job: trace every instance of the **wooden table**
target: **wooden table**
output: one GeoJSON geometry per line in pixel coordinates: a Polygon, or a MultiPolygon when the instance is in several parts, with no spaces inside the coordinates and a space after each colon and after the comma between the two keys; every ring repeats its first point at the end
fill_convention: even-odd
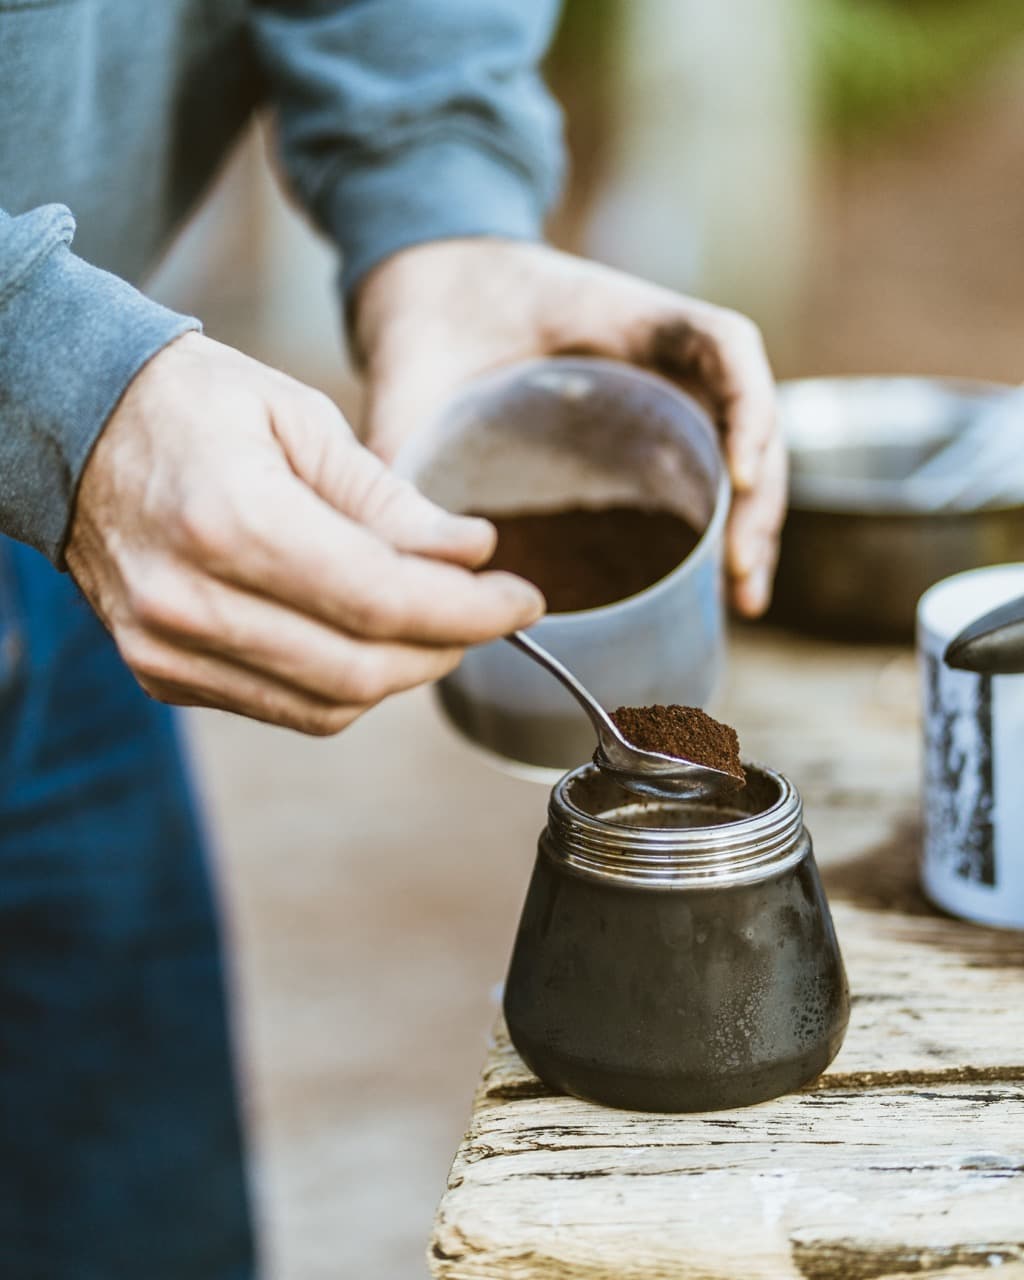
{"type": "Polygon", "coordinates": [[[746,755],[781,767],[801,789],[849,974],[853,1013],[846,1043],[828,1073],[798,1094],[742,1110],[681,1117],[607,1110],[548,1092],[516,1057],[500,1025],[485,1065],[469,1129],[456,1155],[436,1220],[430,1255],[432,1274],[445,1280],[885,1280],[938,1273],[945,1280],[982,1276],[1024,1280],[1024,934],[986,929],[943,917],[926,905],[917,888],[917,684],[912,654],[905,650],[844,648],[751,630],[735,638],[732,687],[720,713],[739,728],[746,755]]]}

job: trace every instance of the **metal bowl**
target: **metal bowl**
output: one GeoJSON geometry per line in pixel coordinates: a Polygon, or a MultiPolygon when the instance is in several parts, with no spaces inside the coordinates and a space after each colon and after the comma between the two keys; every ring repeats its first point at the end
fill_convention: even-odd
{"type": "Polygon", "coordinates": [[[916,602],[926,589],[946,576],[980,566],[1024,559],[1024,508],[1018,505],[964,512],[934,513],[912,506],[902,483],[917,467],[955,436],[991,398],[1007,390],[997,384],[940,378],[846,377],[789,381],[779,386],[781,419],[791,458],[790,511],[783,534],[772,616],[801,629],[853,639],[913,640],[916,602]]]}
{"type": "MultiPolygon", "coordinates": [[[[660,377],[624,364],[587,357],[560,357],[511,365],[468,384],[427,429],[414,436],[396,460],[396,468],[435,501],[451,510],[554,510],[573,505],[600,507],[623,503],[674,510],[702,533],[696,548],[664,578],[634,596],[588,611],[547,615],[530,630],[535,639],[566,664],[606,707],[672,702],[703,705],[713,690],[726,658],[722,566],[729,484],[714,428],[698,404],[660,377]]],[[[571,696],[549,674],[501,640],[469,650],[459,668],[438,684],[441,707],[454,727],[496,761],[547,778],[591,757],[595,744],[593,728],[571,696]]]]}

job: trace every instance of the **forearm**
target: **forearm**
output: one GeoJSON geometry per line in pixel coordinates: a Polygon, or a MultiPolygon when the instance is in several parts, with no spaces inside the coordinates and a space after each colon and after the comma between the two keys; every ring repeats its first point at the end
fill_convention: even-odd
{"type": "Polygon", "coordinates": [[[0,210],[0,531],[37,548],[60,566],[79,478],[97,438],[130,381],[153,354],[199,322],[164,309],[116,277],[91,266],[70,252],[75,220],[64,206],[48,205],[13,218],[0,210]]]}
{"type": "Polygon", "coordinates": [[[483,235],[520,239],[536,237],[560,182],[562,159],[560,116],[539,78],[537,66],[546,49],[557,12],[555,0],[379,0],[358,4],[274,4],[262,0],[251,7],[256,46],[270,82],[284,167],[297,195],[344,253],[343,286],[349,297],[372,267],[401,249],[424,241],[483,235]]]}

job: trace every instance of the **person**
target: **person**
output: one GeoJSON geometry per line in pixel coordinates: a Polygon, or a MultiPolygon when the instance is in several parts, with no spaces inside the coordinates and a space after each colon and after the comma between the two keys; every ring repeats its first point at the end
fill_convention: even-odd
{"type": "Polygon", "coordinates": [[[554,0],[173,0],[140,11],[132,0],[0,4],[0,799],[0,1273],[14,1280],[241,1280],[255,1267],[216,913],[197,816],[168,704],[217,707],[313,734],[334,734],[387,695],[444,675],[466,648],[535,621],[545,604],[534,587],[510,575],[481,571],[495,540],[487,522],[444,513],[393,475],[387,464],[403,442],[464,379],[508,360],[579,350],[653,366],[699,388],[719,418],[736,492],[727,541],[732,600],[751,616],[766,605],[784,497],[783,451],[774,425],[772,380],[757,329],[745,318],[543,246],[540,222],[560,183],[559,118],[536,72],[556,17],[554,0]],[[198,321],[157,306],[137,286],[200,197],[244,124],[261,107],[270,111],[289,188],[342,252],[341,291],[368,401],[363,442],[325,396],[203,335],[198,321]]]}

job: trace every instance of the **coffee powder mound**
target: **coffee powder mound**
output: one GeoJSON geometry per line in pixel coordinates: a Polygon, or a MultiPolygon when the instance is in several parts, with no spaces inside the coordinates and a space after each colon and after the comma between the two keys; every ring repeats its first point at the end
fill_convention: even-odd
{"type": "Polygon", "coordinates": [[[644,707],[621,707],[611,713],[611,718],[627,741],[639,748],[685,759],[723,771],[745,781],[745,774],[740,761],[738,736],[733,728],[717,721],[698,708],[676,705],[655,705],[644,707]]]}
{"type": "Polygon", "coordinates": [[[666,576],[688,556],[701,537],[682,517],[667,511],[632,507],[574,508],[553,511],[494,514],[484,511],[471,512],[491,520],[498,530],[497,548],[488,568],[510,571],[533,582],[542,591],[551,613],[568,613],[605,606],[637,594],[666,576]]]}

